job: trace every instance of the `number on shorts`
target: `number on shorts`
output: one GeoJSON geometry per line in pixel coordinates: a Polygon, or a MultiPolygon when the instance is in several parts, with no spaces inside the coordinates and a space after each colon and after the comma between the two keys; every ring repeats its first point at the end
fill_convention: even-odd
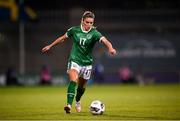
{"type": "Polygon", "coordinates": [[[84,74],[84,76],[90,78],[91,73],[91,69],[87,69],[84,74]]]}

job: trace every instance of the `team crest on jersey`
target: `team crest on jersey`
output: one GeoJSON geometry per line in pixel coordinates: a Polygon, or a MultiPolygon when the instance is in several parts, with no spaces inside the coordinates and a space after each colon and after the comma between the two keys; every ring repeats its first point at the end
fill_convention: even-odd
{"type": "Polygon", "coordinates": [[[87,39],[91,39],[92,37],[92,35],[90,34],[88,34],[86,35],[87,39]]]}

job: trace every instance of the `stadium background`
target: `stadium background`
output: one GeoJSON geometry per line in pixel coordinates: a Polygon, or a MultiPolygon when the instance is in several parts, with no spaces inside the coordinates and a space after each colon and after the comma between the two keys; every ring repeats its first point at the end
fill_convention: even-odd
{"type": "Polygon", "coordinates": [[[50,43],[55,39],[66,32],[69,27],[80,24],[81,16],[85,10],[90,10],[94,12],[96,16],[95,21],[95,25],[99,31],[109,39],[118,51],[118,53],[115,57],[111,57],[106,53],[105,49],[102,45],[98,44],[94,50],[95,61],[101,62],[104,67],[105,79],[102,83],[117,83],[121,82],[119,78],[118,70],[125,64],[130,66],[135,75],[140,73],[144,77],[157,83],[161,82],[176,83],[180,83],[180,76],[179,72],[180,68],[180,44],[179,40],[180,36],[179,34],[180,30],[180,0],[145,0],[141,1],[127,0],[118,1],[114,0],[108,1],[103,1],[87,0],[83,1],[77,0],[76,1],[70,0],[53,0],[49,1],[39,0],[19,0],[14,1],[8,0],[0,0],[0,84],[5,85],[5,73],[8,68],[13,67],[17,72],[18,78],[21,84],[29,85],[36,84],[39,80],[40,71],[43,65],[48,65],[53,76],[53,84],[63,84],[67,82],[66,71],[67,61],[72,44],[71,39],[62,44],[55,47],[48,54],[41,54],[41,48],[50,43]]]}

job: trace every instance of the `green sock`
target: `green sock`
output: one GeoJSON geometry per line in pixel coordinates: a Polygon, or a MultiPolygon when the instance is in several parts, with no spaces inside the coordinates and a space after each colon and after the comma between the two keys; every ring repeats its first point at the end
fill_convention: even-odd
{"type": "Polygon", "coordinates": [[[68,104],[72,105],[75,94],[76,82],[72,81],[70,81],[68,86],[67,93],[67,104],[68,104]]]}
{"type": "Polygon", "coordinates": [[[85,88],[78,86],[77,90],[76,99],[77,102],[80,101],[81,97],[84,93],[85,92],[85,88]]]}

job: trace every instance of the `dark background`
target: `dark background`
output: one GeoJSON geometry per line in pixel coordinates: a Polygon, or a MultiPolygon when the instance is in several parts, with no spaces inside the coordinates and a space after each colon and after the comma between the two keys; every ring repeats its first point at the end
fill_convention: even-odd
{"type": "Polygon", "coordinates": [[[19,15],[17,20],[11,20],[11,12],[10,8],[0,6],[0,74],[4,75],[9,66],[15,68],[19,77],[23,75],[39,75],[41,67],[44,65],[48,65],[53,75],[66,75],[66,71],[67,61],[72,44],[71,38],[61,45],[55,47],[46,54],[41,54],[41,48],[50,43],[66,32],[66,30],[72,26],[81,24],[80,23],[81,16],[86,9],[94,12],[96,16],[95,21],[95,25],[100,32],[110,40],[117,50],[118,52],[117,56],[111,58],[107,53],[107,51],[102,44],[97,44],[94,50],[94,65],[98,60],[103,64],[105,76],[106,77],[105,82],[119,82],[118,71],[123,65],[128,65],[135,75],[140,72],[143,76],[152,77],[157,82],[179,82],[180,58],[180,44],[179,40],[180,36],[180,0],[123,0],[119,1],[115,0],[106,1],[86,0],[28,0],[20,1],[16,0],[16,4],[19,8],[18,15],[19,15]],[[22,57],[20,39],[22,35],[21,28],[23,23],[24,49],[24,66],[23,71],[21,61],[22,57]],[[27,6],[31,9],[36,16],[32,18],[27,12],[27,6]]]}

